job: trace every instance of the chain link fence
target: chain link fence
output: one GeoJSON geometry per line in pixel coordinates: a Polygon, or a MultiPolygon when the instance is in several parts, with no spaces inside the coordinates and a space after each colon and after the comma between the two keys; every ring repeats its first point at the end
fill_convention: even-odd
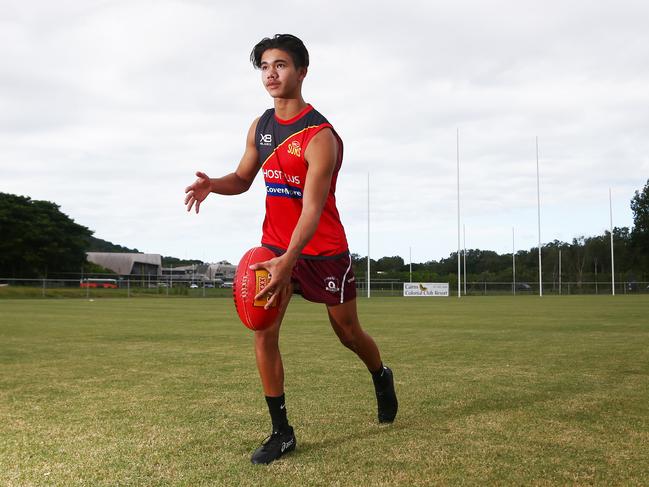
{"type": "MultiPolygon", "coordinates": [[[[471,281],[461,284],[460,294],[470,296],[520,296],[539,295],[539,283],[524,283],[476,281],[471,281]]],[[[544,295],[612,295],[612,282],[544,282],[542,291],[544,295]]],[[[389,280],[373,280],[370,284],[370,296],[403,296],[403,281],[389,280]]],[[[615,294],[649,294],[649,282],[625,281],[615,282],[615,294]]],[[[367,283],[357,280],[357,292],[360,297],[367,296],[367,283]]],[[[457,296],[457,280],[449,286],[451,296],[457,296]]]]}
{"type": "MultiPolygon", "coordinates": [[[[139,297],[162,298],[171,297],[232,298],[231,283],[209,282],[196,282],[189,280],[160,279],[156,276],[137,276],[119,277],[111,276],[110,278],[44,279],[26,279],[0,278],[0,298],[83,298],[87,299],[108,298],[135,298],[139,297]]],[[[538,283],[485,282],[473,281],[461,285],[461,294],[469,296],[530,296],[539,294],[538,283]]],[[[611,282],[543,282],[543,295],[611,295],[611,282]]],[[[370,297],[396,297],[403,296],[403,281],[395,280],[373,280],[370,286],[370,297]]],[[[615,294],[649,294],[649,282],[621,281],[615,284],[615,294]]],[[[357,293],[359,298],[367,297],[367,282],[357,279],[357,293]]],[[[457,282],[450,284],[450,296],[457,296],[457,282]]]]}
{"type": "Polygon", "coordinates": [[[26,279],[0,278],[0,298],[83,298],[87,299],[104,298],[166,297],[232,297],[231,285],[218,282],[194,282],[190,280],[176,280],[169,278],[159,279],[155,276],[139,276],[119,277],[111,276],[110,278],[52,279],[26,279]]]}

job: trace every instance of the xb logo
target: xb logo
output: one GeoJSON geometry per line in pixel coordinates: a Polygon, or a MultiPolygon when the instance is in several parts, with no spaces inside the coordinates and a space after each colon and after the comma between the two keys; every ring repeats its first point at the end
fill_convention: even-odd
{"type": "Polygon", "coordinates": [[[272,134],[260,134],[260,144],[263,145],[270,145],[272,142],[272,134]]]}

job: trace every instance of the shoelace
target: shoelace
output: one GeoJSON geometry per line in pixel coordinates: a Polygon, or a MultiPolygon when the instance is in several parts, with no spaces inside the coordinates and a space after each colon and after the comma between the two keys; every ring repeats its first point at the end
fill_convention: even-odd
{"type": "Polygon", "coordinates": [[[279,438],[281,434],[280,432],[275,432],[265,438],[261,443],[262,448],[266,451],[267,447],[273,443],[273,438],[279,439],[279,438]]]}

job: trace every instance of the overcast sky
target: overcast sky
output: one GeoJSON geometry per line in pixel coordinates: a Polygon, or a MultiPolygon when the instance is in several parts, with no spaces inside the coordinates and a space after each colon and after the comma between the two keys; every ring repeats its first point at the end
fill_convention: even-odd
{"type": "Polygon", "coordinates": [[[304,86],[304,97],[329,119],[345,141],[345,156],[338,186],[338,203],[352,252],[367,254],[367,174],[371,177],[371,256],[397,255],[418,262],[445,257],[457,247],[456,130],[460,132],[461,208],[467,247],[511,252],[513,226],[517,249],[528,249],[537,244],[536,135],[539,139],[542,242],[602,234],[609,226],[609,186],[612,190],[614,226],[632,226],[629,199],[649,178],[649,3],[645,1],[412,1],[390,2],[340,0],[255,2],[195,1],[0,0],[0,191],[56,202],[67,215],[94,231],[97,237],[146,252],[212,261],[237,261],[244,251],[259,243],[264,209],[263,182],[259,176],[249,193],[237,197],[209,196],[198,216],[183,209],[184,189],[201,169],[214,178],[232,171],[240,160],[249,123],[272,104],[248,58],[252,46],[263,37],[288,31],[304,39],[312,60],[304,86]]]}

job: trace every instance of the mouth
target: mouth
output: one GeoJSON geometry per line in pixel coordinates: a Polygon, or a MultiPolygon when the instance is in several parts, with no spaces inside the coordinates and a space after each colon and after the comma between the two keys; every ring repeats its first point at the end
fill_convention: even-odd
{"type": "Polygon", "coordinates": [[[275,88],[280,86],[280,83],[273,82],[271,83],[266,84],[266,87],[269,89],[275,88]]]}

